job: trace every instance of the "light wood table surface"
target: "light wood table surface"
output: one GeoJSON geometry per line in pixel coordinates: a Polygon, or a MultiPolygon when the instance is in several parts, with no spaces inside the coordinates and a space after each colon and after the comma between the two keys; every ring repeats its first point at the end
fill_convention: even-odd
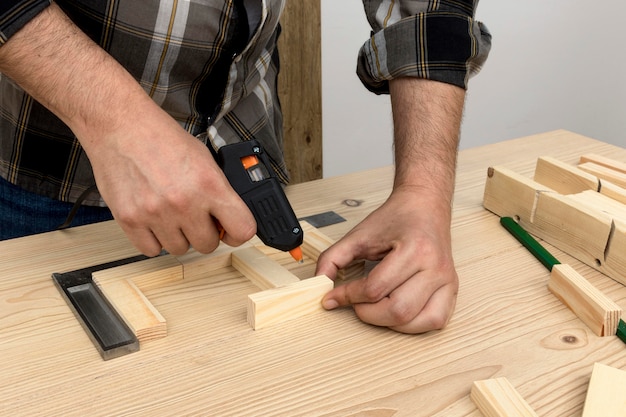
{"type": "MultiPolygon", "coordinates": [[[[487,167],[500,164],[531,177],[537,157],[549,155],[574,164],[580,155],[591,152],[626,161],[626,150],[565,131],[557,131],[460,151],[453,221],[453,250],[461,284],[455,316],[444,330],[420,335],[406,335],[361,323],[350,308],[318,313],[254,332],[246,322],[246,296],[259,290],[231,267],[145,292],[168,323],[168,337],[143,343],[139,352],[104,362],[55,287],[50,275],[137,254],[114,222],[0,242],[0,414],[10,416],[184,416],[481,416],[469,397],[472,381],[505,376],[540,416],[577,416],[581,413],[594,361],[626,370],[626,345],[616,337],[597,337],[547,289],[548,271],[499,225],[498,218],[481,207],[487,167]]],[[[387,198],[393,178],[392,167],[289,186],[288,195],[299,217],[333,210],[348,221],[320,229],[337,239],[387,198]]],[[[625,309],[626,288],[546,244],[559,261],[569,263],[625,309]]],[[[315,268],[310,261],[299,267],[280,254],[275,257],[302,277],[311,277],[315,268]]]]}

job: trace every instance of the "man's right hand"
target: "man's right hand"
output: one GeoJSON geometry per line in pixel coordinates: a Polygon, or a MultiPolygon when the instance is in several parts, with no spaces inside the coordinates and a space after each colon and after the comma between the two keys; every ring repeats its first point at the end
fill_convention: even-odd
{"type": "Polygon", "coordinates": [[[156,105],[127,71],[74,25],[56,4],[52,5],[33,19],[0,48],[0,72],[10,77],[69,126],[76,135],[92,164],[98,189],[120,225],[137,248],[146,255],[157,255],[163,247],[172,254],[183,254],[191,246],[201,252],[210,252],[218,246],[219,236],[215,220],[225,229],[224,242],[236,246],[250,239],[257,229],[254,218],[245,204],[230,186],[206,146],[184,130],[177,122],[156,105]]]}

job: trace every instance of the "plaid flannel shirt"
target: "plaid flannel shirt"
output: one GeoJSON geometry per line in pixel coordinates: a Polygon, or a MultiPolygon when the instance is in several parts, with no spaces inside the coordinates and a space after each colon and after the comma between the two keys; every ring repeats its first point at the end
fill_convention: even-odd
{"type": "MultiPolygon", "coordinates": [[[[282,154],[282,116],[276,89],[278,58],[275,47],[279,31],[279,19],[285,0],[160,0],[57,0],[56,2],[80,28],[127,69],[154,100],[189,132],[203,140],[210,137],[217,145],[255,138],[262,142],[280,179],[287,183],[288,178],[282,154]]],[[[473,17],[478,0],[363,0],[366,15],[373,29],[372,36],[360,50],[357,66],[358,75],[366,87],[377,94],[388,93],[388,80],[403,76],[411,76],[441,81],[466,88],[469,77],[478,72],[489,52],[491,37],[486,28],[473,17]]],[[[0,74],[0,174],[9,181],[30,191],[71,203],[95,182],[89,161],[72,132],[55,116],[34,100],[9,78],[0,74]]],[[[0,47],[27,23],[50,4],[50,0],[5,0],[0,5],[0,47]]],[[[84,202],[91,205],[106,205],[98,195],[84,202]]]]}

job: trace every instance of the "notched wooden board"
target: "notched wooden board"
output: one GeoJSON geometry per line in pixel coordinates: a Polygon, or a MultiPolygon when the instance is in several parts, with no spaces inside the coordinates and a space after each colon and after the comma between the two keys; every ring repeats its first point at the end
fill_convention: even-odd
{"type": "Polygon", "coordinates": [[[621,283],[626,285],[626,205],[626,190],[601,178],[596,177],[573,166],[565,164],[553,158],[545,157],[538,160],[534,180],[523,176],[503,167],[496,166],[488,168],[483,204],[485,208],[502,217],[506,216],[515,218],[528,232],[540,238],[621,283]]]}

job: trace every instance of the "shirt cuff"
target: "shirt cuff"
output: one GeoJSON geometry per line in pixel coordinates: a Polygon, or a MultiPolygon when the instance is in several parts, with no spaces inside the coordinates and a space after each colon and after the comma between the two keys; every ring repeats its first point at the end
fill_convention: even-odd
{"type": "Polygon", "coordinates": [[[424,12],[405,18],[377,32],[364,44],[359,53],[357,68],[357,73],[363,83],[369,90],[378,94],[389,94],[389,80],[405,76],[423,78],[448,83],[466,89],[470,77],[478,73],[487,58],[491,45],[491,35],[485,25],[466,15],[447,12],[424,12]]]}
{"type": "Polygon", "coordinates": [[[4,0],[0,4],[0,46],[5,43],[25,25],[42,11],[50,5],[51,0],[24,0],[11,2],[4,0]]]}

